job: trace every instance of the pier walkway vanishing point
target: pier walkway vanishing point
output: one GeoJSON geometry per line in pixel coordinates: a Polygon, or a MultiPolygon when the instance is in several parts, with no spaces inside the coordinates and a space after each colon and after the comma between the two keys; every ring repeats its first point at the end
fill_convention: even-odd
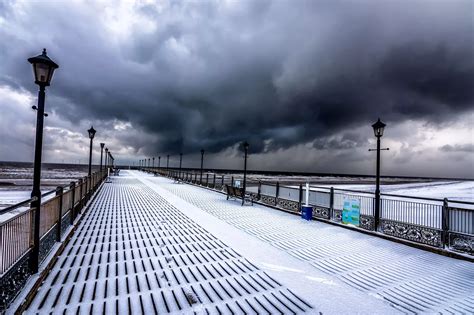
{"type": "Polygon", "coordinates": [[[164,313],[187,314],[291,314],[296,313],[333,314],[474,313],[474,264],[442,256],[353,231],[315,221],[306,222],[296,216],[258,205],[241,207],[239,201],[227,201],[224,195],[191,185],[174,183],[169,179],[133,171],[124,171],[101,188],[77,230],[48,275],[29,306],[26,313],[85,314],[151,314],[164,313]]]}

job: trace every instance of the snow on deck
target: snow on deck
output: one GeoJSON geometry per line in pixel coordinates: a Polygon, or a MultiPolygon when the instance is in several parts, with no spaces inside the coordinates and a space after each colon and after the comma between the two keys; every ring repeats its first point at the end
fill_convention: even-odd
{"type": "MultiPolygon", "coordinates": [[[[224,195],[194,186],[174,183],[171,180],[159,177],[151,177],[146,180],[167,190],[190,205],[197,207],[236,228],[300,260],[313,269],[314,278],[319,279],[322,284],[343,282],[337,292],[340,303],[345,303],[349,297],[359,299],[360,303],[352,303],[353,312],[367,313],[361,306],[381,299],[396,309],[406,313],[419,313],[474,314],[474,264],[468,262],[446,257],[354,231],[316,221],[307,222],[296,216],[258,205],[241,207],[239,201],[227,201],[224,195]],[[352,287],[356,289],[358,293],[351,292],[352,287]],[[322,272],[326,277],[319,277],[322,272]]],[[[328,307],[320,300],[309,300],[323,310],[328,307]]],[[[386,313],[386,311],[375,306],[370,313],[386,313]]],[[[299,286],[296,272],[293,283],[299,286]]],[[[265,264],[255,262],[256,265],[265,269],[265,264]]],[[[286,265],[282,262],[275,261],[275,265],[286,265]]],[[[237,242],[232,246],[238,248],[237,242]]],[[[321,286],[324,291],[329,288],[321,286]]],[[[187,207],[184,203],[181,208],[187,207]]],[[[328,299],[332,298],[327,294],[328,299]]]]}
{"type": "MultiPolygon", "coordinates": [[[[94,200],[80,225],[62,254],[38,291],[26,313],[85,314],[151,314],[165,313],[186,314],[195,312],[201,314],[264,314],[313,312],[318,313],[312,304],[245,258],[186,215],[148,185],[124,171],[125,176],[113,177],[110,183],[105,183],[94,200]]],[[[192,187],[197,192],[202,191],[192,187]]]]}

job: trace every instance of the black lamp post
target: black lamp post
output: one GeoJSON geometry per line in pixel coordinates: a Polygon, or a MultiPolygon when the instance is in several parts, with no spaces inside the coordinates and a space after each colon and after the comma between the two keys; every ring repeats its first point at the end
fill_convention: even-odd
{"type": "Polygon", "coordinates": [[[113,170],[114,166],[114,159],[110,151],[108,152],[109,158],[108,157],[109,161],[109,165],[113,170]]]}
{"type": "Polygon", "coordinates": [[[202,184],[203,169],[203,165],[204,153],[205,153],[204,149],[201,149],[201,159],[200,174],[200,184],[202,184]]]}
{"type": "Polygon", "coordinates": [[[92,125],[91,127],[88,131],[89,136],[90,140],[90,144],[89,161],[89,166],[88,175],[91,176],[91,171],[92,159],[92,155],[93,139],[95,136],[96,130],[95,130],[92,125]]]}
{"type": "Polygon", "coordinates": [[[161,157],[160,155],[158,158],[158,169],[160,169],[161,157]]]}
{"type": "Polygon", "coordinates": [[[108,152],[108,148],[105,148],[105,170],[107,173],[108,175],[108,165],[109,161],[108,152]]]}
{"type": "Polygon", "coordinates": [[[242,205],[244,205],[245,198],[246,184],[247,163],[247,160],[249,144],[246,142],[243,143],[244,153],[244,171],[243,186],[242,201],[242,205]]]}
{"type": "Polygon", "coordinates": [[[59,66],[47,56],[46,49],[44,49],[42,54],[28,59],[28,62],[32,63],[35,79],[35,83],[39,85],[38,102],[38,106],[32,107],[37,110],[36,134],[35,145],[34,173],[33,176],[33,187],[31,197],[36,197],[36,200],[31,203],[31,208],[35,209],[35,213],[33,239],[32,259],[30,261],[30,266],[33,273],[38,272],[39,260],[40,230],[40,216],[41,194],[40,186],[41,172],[42,148],[43,135],[45,96],[45,87],[50,85],[50,84],[54,71],[59,66]]]}
{"type": "Polygon", "coordinates": [[[103,151],[105,144],[106,143],[100,143],[101,151],[100,167],[100,172],[102,172],[103,158],[103,151]]]}
{"type": "Polygon", "coordinates": [[[148,167],[149,169],[151,165],[150,161],[150,158],[148,158],[148,167]]]}
{"type": "Polygon", "coordinates": [[[389,148],[381,149],[381,138],[383,135],[384,129],[386,126],[379,118],[377,122],[372,125],[374,132],[374,134],[377,139],[377,149],[369,149],[369,151],[377,151],[376,172],[376,181],[375,198],[374,221],[374,228],[376,231],[378,230],[380,214],[380,150],[389,150],[389,148]]]}
{"type": "Polygon", "coordinates": [[[180,157],[179,168],[179,172],[178,176],[181,177],[182,162],[183,153],[180,153],[180,157]]]}
{"type": "Polygon", "coordinates": [[[155,157],[153,157],[152,160],[153,162],[152,167],[154,170],[155,157]]]}

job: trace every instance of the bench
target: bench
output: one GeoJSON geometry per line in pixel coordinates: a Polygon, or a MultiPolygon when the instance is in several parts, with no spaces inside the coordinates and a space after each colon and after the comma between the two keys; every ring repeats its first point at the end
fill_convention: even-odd
{"type": "Polygon", "coordinates": [[[227,196],[227,200],[232,199],[240,199],[244,201],[245,202],[249,202],[252,206],[253,204],[253,197],[251,194],[245,193],[245,195],[242,188],[241,188],[230,186],[232,185],[225,185],[227,196]]]}

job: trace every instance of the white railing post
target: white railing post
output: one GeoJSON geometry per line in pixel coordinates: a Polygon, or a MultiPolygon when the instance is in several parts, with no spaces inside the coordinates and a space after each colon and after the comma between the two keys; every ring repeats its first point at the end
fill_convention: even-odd
{"type": "Polygon", "coordinates": [[[306,190],[305,193],[305,206],[308,207],[309,205],[309,184],[307,181],[305,189],[306,190]]]}

